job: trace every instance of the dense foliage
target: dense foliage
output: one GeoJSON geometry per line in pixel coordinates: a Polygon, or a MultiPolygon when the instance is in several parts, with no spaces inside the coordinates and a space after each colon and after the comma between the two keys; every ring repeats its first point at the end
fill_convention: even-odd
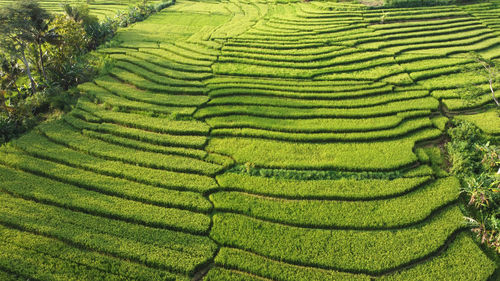
{"type": "Polygon", "coordinates": [[[468,203],[469,221],[473,228],[472,230],[477,234],[481,242],[493,247],[498,252],[500,252],[500,219],[497,212],[500,208],[500,148],[494,144],[487,140],[487,138],[476,126],[469,122],[456,120],[453,127],[448,130],[451,140],[447,145],[451,166],[451,172],[456,175],[462,180],[463,190],[467,197],[468,203]]]}
{"type": "Polygon", "coordinates": [[[140,21],[170,5],[172,2],[163,2],[157,5],[149,4],[145,1],[124,11],[119,11],[113,19],[108,17],[101,21],[95,16],[90,14],[88,6],[81,4],[73,6],[66,4],[62,5],[64,13],[53,15],[44,10],[36,0],[24,0],[15,2],[0,9],[0,36],[1,40],[0,75],[1,79],[0,92],[0,144],[23,132],[37,123],[40,113],[56,109],[68,111],[76,93],[68,90],[78,84],[91,80],[101,72],[106,72],[112,62],[106,56],[90,52],[113,37],[119,27],[125,27],[135,22],[140,21]]]}

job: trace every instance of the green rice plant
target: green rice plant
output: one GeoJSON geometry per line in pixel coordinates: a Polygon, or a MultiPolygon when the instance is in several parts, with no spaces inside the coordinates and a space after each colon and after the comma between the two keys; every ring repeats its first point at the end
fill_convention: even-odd
{"type": "MultiPolygon", "coordinates": [[[[208,93],[211,98],[219,97],[248,96],[276,97],[312,100],[318,99],[322,101],[361,97],[369,97],[391,92],[394,87],[389,85],[381,87],[371,87],[362,85],[358,87],[352,86],[352,88],[346,90],[338,88],[324,91],[312,90],[309,92],[303,92],[297,88],[292,89],[276,90],[270,89],[266,86],[258,87],[248,85],[236,85],[230,88],[214,89],[208,93]],[[361,88],[358,91],[352,92],[352,89],[361,88]]],[[[342,88],[350,88],[348,85],[342,88]]]]}
{"type": "MultiPolygon", "coordinates": [[[[430,20],[422,22],[415,21],[405,22],[379,24],[370,26],[371,29],[375,29],[377,32],[376,34],[385,38],[393,39],[413,37],[416,32],[434,31],[437,33],[441,33],[445,30],[455,28],[477,27],[479,26],[484,27],[481,23],[473,18],[455,18],[453,19],[444,20],[442,19],[430,20]]],[[[371,41],[376,41],[376,37],[368,40],[363,40],[360,42],[371,41]]]]}
{"type": "Polygon", "coordinates": [[[123,61],[115,61],[115,68],[113,69],[114,73],[118,73],[119,70],[115,69],[117,68],[135,74],[142,77],[147,80],[158,84],[163,85],[182,87],[203,87],[203,84],[200,82],[195,80],[195,81],[180,79],[172,78],[163,75],[159,75],[144,68],[135,64],[123,61]]]}
{"type": "Polygon", "coordinates": [[[236,138],[232,137],[212,139],[206,150],[232,156],[238,163],[252,163],[259,167],[297,169],[338,169],[356,171],[386,171],[408,166],[415,163],[417,159],[412,150],[414,143],[418,141],[436,138],[441,135],[441,131],[434,129],[427,129],[401,139],[372,142],[346,143],[304,143],[242,138],[236,138]]]}
{"type": "MultiPolygon", "coordinates": [[[[115,36],[115,40],[122,43],[120,45],[124,47],[145,48],[158,48],[158,43],[163,44],[180,40],[186,40],[191,36],[198,32],[203,28],[206,27],[212,30],[225,23],[230,19],[230,15],[226,14],[209,14],[204,11],[205,7],[199,7],[205,5],[203,2],[198,5],[194,5],[194,8],[198,7],[202,12],[196,12],[190,9],[190,11],[176,11],[174,5],[172,10],[162,12],[149,17],[147,21],[140,24],[130,26],[126,31],[120,32],[115,36]]],[[[175,54],[162,49],[166,54],[167,60],[169,56],[174,60],[189,59],[175,54]]]]}
{"type": "Polygon", "coordinates": [[[426,164],[430,164],[430,159],[425,150],[423,149],[425,148],[417,148],[415,151],[415,153],[417,157],[420,162],[426,164]]]}
{"type": "Polygon", "coordinates": [[[162,76],[175,79],[180,79],[186,81],[186,84],[192,84],[188,81],[195,80],[200,80],[209,78],[212,76],[210,72],[207,71],[203,72],[194,72],[174,70],[155,63],[151,63],[147,60],[129,55],[113,55],[113,59],[117,60],[119,62],[136,65],[148,71],[156,74],[162,76]]]}
{"type": "Polygon", "coordinates": [[[387,129],[396,127],[402,123],[405,119],[418,117],[428,115],[429,111],[407,111],[409,112],[399,113],[392,115],[380,117],[362,118],[336,118],[332,119],[326,118],[298,119],[257,117],[244,115],[235,115],[209,118],[205,120],[213,129],[226,128],[258,128],[280,132],[307,133],[347,132],[362,132],[387,129]]]}
{"type": "Polygon", "coordinates": [[[443,116],[437,116],[439,117],[435,117],[431,118],[431,121],[435,127],[444,132],[446,130],[446,126],[448,125],[449,120],[447,117],[443,116]]]}
{"type": "Polygon", "coordinates": [[[294,69],[277,67],[261,66],[250,64],[236,63],[230,62],[218,63],[218,62],[213,65],[214,74],[219,75],[236,75],[264,77],[275,78],[296,78],[294,79],[303,78],[312,78],[314,74],[315,70],[311,69],[303,70],[305,69],[294,69]]]}
{"type": "Polygon", "coordinates": [[[217,59],[217,53],[208,54],[198,51],[201,50],[206,50],[206,48],[198,48],[194,45],[178,44],[171,44],[167,43],[160,46],[162,47],[160,48],[178,55],[197,60],[207,61],[211,62],[217,59]],[[185,46],[189,46],[189,48],[185,48],[185,46]]]}
{"type": "Polygon", "coordinates": [[[367,201],[310,200],[273,198],[237,192],[219,192],[211,194],[210,198],[216,210],[241,214],[267,221],[275,222],[304,227],[325,228],[383,229],[410,225],[424,220],[441,207],[457,200],[460,192],[460,183],[457,178],[450,177],[441,179],[420,189],[396,198],[367,201]],[[391,210],[399,210],[394,212],[391,210]]]}
{"type": "MultiPolygon", "coordinates": [[[[281,56],[285,56],[282,51],[270,49],[253,47],[241,45],[237,45],[225,44],[221,50],[222,54],[229,53],[235,53],[237,52],[243,54],[255,55],[257,58],[256,54],[261,54],[281,56]]],[[[298,48],[286,53],[286,57],[296,56],[299,57],[305,57],[313,55],[324,55],[328,54],[332,52],[339,51],[344,48],[340,46],[320,46],[322,47],[304,48],[298,48]]]]}
{"type": "Polygon", "coordinates": [[[390,102],[390,103],[364,108],[297,108],[292,111],[286,107],[242,105],[242,106],[237,105],[229,107],[225,106],[208,106],[203,108],[196,112],[195,118],[208,118],[235,115],[246,115],[258,117],[279,118],[304,119],[309,118],[357,118],[378,117],[390,115],[408,111],[421,110],[433,110],[437,109],[439,102],[435,99],[431,97],[425,97],[416,99],[390,102]]]}
{"type": "Polygon", "coordinates": [[[395,230],[376,230],[372,231],[317,229],[295,227],[263,221],[236,214],[218,213],[213,217],[213,226],[209,236],[223,246],[242,249],[276,260],[299,265],[358,272],[363,273],[374,273],[386,271],[412,262],[423,258],[437,251],[455,233],[464,227],[463,216],[460,210],[456,205],[445,209],[431,218],[426,224],[395,230]]]}
{"type": "Polygon", "coordinates": [[[226,276],[224,271],[229,271],[224,268],[236,269],[239,272],[247,272],[255,276],[260,276],[274,280],[285,280],[289,281],[296,280],[310,281],[314,280],[318,281],[331,280],[343,280],[366,281],[371,280],[369,276],[362,274],[358,274],[348,273],[331,270],[318,269],[313,267],[304,267],[274,260],[245,251],[233,248],[223,247],[216,256],[215,261],[217,267],[209,271],[208,276],[214,280],[221,280],[219,276],[226,276]]]}
{"type": "MultiPolygon", "coordinates": [[[[267,96],[252,96],[251,93],[239,95],[224,96],[214,98],[207,103],[209,105],[224,105],[228,106],[237,105],[265,105],[279,106],[293,108],[346,108],[365,107],[385,104],[390,102],[407,100],[425,97],[429,95],[428,91],[422,90],[411,90],[405,91],[401,90],[399,91],[389,92],[385,94],[383,93],[377,95],[367,96],[363,98],[355,98],[361,92],[353,92],[353,99],[334,99],[340,96],[340,93],[335,93],[335,96],[331,96],[331,99],[308,99],[311,97],[306,95],[306,99],[267,96]]],[[[342,94],[348,95],[351,93],[347,92],[342,94]]],[[[327,98],[327,96],[322,96],[322,98],[327,98]]],[[[311,95],[316,96],[312,92],[311,95]]]]}
{"type": "MultiPolygon", "coordinates": [[[[107,17],[111,18],[119,11],[124,11],[131,5],[135,6],[140,4],[141,0],[129,0],[125,1],[115,0],[110,1],[104,0],[93,0],[86,3],[88,6],[90,15],[97,16],[101,21],[107,17]]],[[[50,11],[56,14],[60,14],[64,12],[64,10],[61,3],[67,3],[72,5],[81,4],[81,1],[75,0],[67,0],[63,2],[56,0],[40,0],[40,5],[41,7],[50,11]]],[[[4,0],[0,2],[0,7],[1,7],[16,0],[4,0]]],[[[154,5],[159,4],[163,1],[158,0],[154,0],[147,3],[154,5]]]]}
{"type": "Polygon", "coordinates": [[[112,144],[99,140],[84,136],[75,131],[68,126],[61,122],[55,122],[39,126],[38,129],[51,140],[58,143],[78,151],[103,158],[156,169],[164,169],[170,171],[192,173],[204,175],[211,175],[221,170],[221,166],[200,160],[182,156],[165,154],[161,154],[143,151],[112,144]]]}
{"type": "Polygon", "coordinates": [[[399,46],[409,46],[413,47],[413,45],[422,44],[438,43],[442,42],[451,43],[463,39],[468,39],[489,34],[492,32],[481,25],[469,27],[458,27],[446,29],[441,29],[438,31],[420,31],[392,37],[382,37],[380,41],[376,42],[360,44],[359,47],[370,49],[384,49],[399,46]]]}
{"type": "Polygon", "coordinates": [[[399,22],[379,24],[373,24],[369,27],[378,31],[389,32],[393,29],[395,34],[400,33],[404,33],[408,29],[411,31],[416,31],[422,29],[439,29],[446,25],[461,23],[468,24],[472,22],[477,22],[474,18],[470,17],[454,17],[450,18],[441,18],[431,19],[423,21],[413,21],[399,22]]]}
{"type": "Polygon", "coordinates": [[[366,82],[353,80],[347,81],[320,81],[296,80],[256,78],[238,77],[215,77],[206,81],[208,87],[214,90],[245,88],[248,90],[256,89],[273,90],[279,90],[295,92],[299,93],[303,92],[307,93],[320,92],[352,92],[351,95],[358,91],[380,88],[388,85],[386,83],[376,82],[366,82]]]}
{"type": "Polygon", "coordinates": [[[94,82],[101,87],[116,95],[130,100],[144,102],[144,103],[155,104],[165,106],[198,106],[203,103],[207,102],[208,98],[203,96],[183,95],[170,95],[145,91],[143,91],[130,85],[125,84],[109,76],[105,76],[95,80],[94,82]]]}
{"type": "Polygon", "coordinates": [[[439,43],[434,43],[419,45],[415,45],[411,47],[400,47],[393,51],[403,52],[416,51],[426,54],[428,53],[437,54],[444,56],[459,54],[464,54],[468,53],[472,51],[480,52],[480,53],[493,47],[498,46],[500,42],[496,34],[492,33],[477,37],[455,41],[439,43]]]}
{"type": "Polygon", "coordinates": [[[442,254],[431,259],[423,263],[417,264],[413,267],[383,276],[379,280],[441,280],[449,278],[452,276],[458,280],[486,280],[492,275],[496,268],[495,263],[487,257],[468,235],[462,232],[457,237],[453,242],[442,254]]]}
{"type": "Polygon", "coordinates": [[[239,271],[231,270],[226,269],[218,267],[212,267],[207,273],[204,278],[204,280],[209,281],[222,280],[245,281],[247,281],[268,280],[269,279],[260,278],[256,276],[244,273],[239,271]]]}
{"type": "MultiPolygon", "coordinates": [[[[287,42],[287,44],[278,44],[275,42],[271,42],[267,40],[258,41],[260,40],[253,40],[233,39],[223,46],[244,46],[254,48],[274,50],[278,50],[299,49],[308,48],[321,47],[325,46],[324,42],[287,42]]],[[[324,25],[320,23],[319,25],[324,25]]]]}
{"type": "Polygon", "coordinates": [[[100,87],[93,83],[86,83],[78,85],[78,89],[83,92],[87,95],[91,95],[100,102],[105,104],[111,107],[115,110],[124,111],[135,111],[152,112],[158,114],[167,114],[174,113],[181,115],[189,115],[193,114],[197,107],[181,107],[171,106],[169,107],[137,101],[130,100],[114,94],[100,87]]]}
{"type": "Polygon", "coordinates": [[[209,129],[208,125],[202,122],[193,120],[186,121],[182,120],[172,120],[165,118],[157,118],[144,115],[109,111],[93,103],[80,99],[78,103],[77,107],[90,112],[98,117],[105,122],[123,125],[129,127],[155,132],[178,135],[194,135],[203,136],[208,135],[209,129]]]}
{"type": "Polygon", "coordinates": [[[459,89],[448,89],[446,90],[435,90],[431,92],[431,96],[432,96],[437,99],[441,100],[446,99],[456,99],[460,98],[459,89]]]}
{"type": "Polygon", "coordinates": [[[370,199],[392,197],[410,192],[429,182],[430,177],[426,176],[409,178],[398,178],[390,180],[384,179],[370,179],[360,180],[345,178],[346,177],[336,180],[300,180],[273,178],[234,173],[225,173],[216,177],[221,189],[219,190],[231,190],[273,197],[277,197],[293,199],[325,199],[366,200],[370,199]]]}
{"type": "Polygon", "coordinates": [[[377,66],[358,71],[343,73],[330,73],[325,71],[324,73],[318,73],[318,76],[314,77],[314,79],[321,80],[335,80],[354,79],[358,79],[366,81],[374,81],[383,82],[400,85],[408,85],[414,83],[411,79],[401,66],[397,64],[391,64],[385,65],[377,66]],[[399,76],[394,81],[384,81],[384,78],[389,78],[392,76],[399,76]]]}
{"type": "MultiPolygon", "coordinates": [[[[32,270],[40,270],[41,266],[48,260],[49,262],[53,260],[56,264],[44,273],[44,275],[49,275],[53,278],[71,278],[68,276],[79,272],[73,268],[80,268],[83,272],[76,276],[75,281],[89,274],[88,278],[98,278],[99,274],[92,275],[92,271],[100,271],[103,279],[108,278],[116,278],[125,280],[129,278],[137,278],[140,280],[162,280],[166,279],[179,280],[190,280],[185,276],[160,269],[153,269],[146,266],[128,261],[93,251],[83,250],[67,244],[55,239],[33,234],[29,232],[0,226],[1,240],[2,246],[8,245],[8,249],[4,253],[17,249],[24,253],[28,252],[32,253],[31,257],[40,257],[41,259],[31,259],[31,263],[25,259],[21,259],[19,264],[12,262],[2,265],[18,274],[27,273],[26,267],[32,270]],[[67,263],[74,264],[68,268],[61,267],[67,263]],[[60,277],[56,274],[63,272],[63,276],[60,277]]],[[[17,280],[5,278],[4,280],[17,280]]]]}
{"type": "Polygon", "coordinates": [[[179,71],[178,74],[185,73],[185,76],[190,78],[199,77],[205,77],[212,70],[207,66],[197,66],[186,64],[176,61],[171,61],[156,55],[150,53],[146,53],[137,51],[127,50],[126,55],[122,54],[117,54],[111,55],[111,57],[120,60],[129,60],[134,59],[134,61],[144,61],[156,65],[160,66],[162,68],[169,69],[173,71],[179,71]]]}
{"type": "Polygon", "coordinates": [[[431,167],[427,165],[419,165],[418,167],[407,172],[402,176],[406,177],[411,178],[417,177],[434,176],[434,173],[431,167]]]}
{"type": "Polygon", "coordinates": [[[212,60],[202,60],[190,58],[184,56],[167,49],[149,48],[140,48],[139,51],[142,52],[160,57],[167,60],[188,65],[196,66],[209,67],[213,64],[212,60]]]}
{"type": "Polygon", "coordinates": [[[23,230],[64,241],[79,248],[114,256],[123,260],[128,260],[137,264],[183,274],[192,275],[198,266],[207,262],[213,255],[217,247],[211,240],[206,237],[171,230],[155,228],[87,214],[49,205],[34,202],[14,197],[1,192],[2,204],[0,208],[0,222],[10,225],[23,230]]]}
{"type": "Polygon", "coordinates": [[[190,157],[198,159],[202,159],[208,154],[204,151],[200,150],[193,150],[188,148],[180,147],[168,147],[160,145],[145,143],[141,141],[136,140],[104,133],[83,129],[81,133],[87,137],[104,141],[105,142],[131,148],[138,150],[166,154],[176,155],[190,157]]]}
{"type": "MultiPolygon", "coordinates": [[[[392,22],[404,21],[413,20],[429,20],[443,18],[464,17],[468,17],[469,15],[462,11],[457,10],[453,11],[438,11],[434,12],[430,11],[426,11],[419,14],[408,12],[403,13],[405,14],[397,15],[389,15],[385,21],[389,23],[392,22]]],[[[380,20],[376,18],[371,19],[366,17],[365,20],[371,23],[375,23],[380,20]]]]}
{"type": "Polygon", "coordinates": [[[366,55],[365,57],[360,54],[354,54],[351,56],[342,56],[341,59],[324,60],[309,62],[292,62],[280,61],[278,62],[265,60],[265,55],[263,60],[259,60],[243,58],[226,57],[222,57],[214,66],[215,73],[220,74],[226,74],[239,75],[244,74],[249,75],[260,76],[264,74],[256,69],[261,68],[265,69],[270,77],[279,77],[272,71],[276,71],[286,77],[286,75],[293,75],[297,78],[310,78],[321,74],[338,73],[352,72],[395,63],[394,59],[385,55],[380,53],[366,55]]]}
{"type": "Polygon", "coordinates": [[[471,60],[467,58],[435,58],[424,55],[404,54],[395,59],[409,72],[413,73],[421,71],[426,71],[434,69],[442,68],[467,64],[471,62],[471,60]]]}
{"type": "MultiPolygon", "coordinates": [[[[474,279],[483,280],[487,279],[493,272],[495,265],[465,233],[460,233],[447,249],[442,254],[432,258],[427,261],[393,273],[381,276],[380,280],[439,280],[448,278],[450,276],[459,276],[460,280],[470,280],[474,279]],[[469,258],[472,254],[475,258],[469,258]]],[[[260,276],[272,279],[285,280],[289,281],[296,280],[370,280],[371,277],[361,274],[356,274],[298,266],[270,259],[241,250],[237,249],[224,247],[219,252],[215,260],[217,267],[214,269],[222,269],[223,273],[218,270],[211,270],[208,275],[215,280],[220,276],[226,276],[224,271],[230,271],[223,268],[229,268],[237,270],[235,274],[239,274],[239,272],[248,272],[255,276],[260,276]]]]}
{"type": "Polygon", "coordinates": [[[31,132],[16,140],[11,144],[14,146],[33,156],[70,166],[88,170],[98,174],[121,178],[146,184],[170,189],[183,190],[188,190],[198,192],[203,192],[218,186],[213,179],[207,176],[175,172],[148,168],[116,161],[107,160],[75,151],[64,146],[58,145],[50,141],[46,138],[35,132],[31,132]]]}
{"type": "Polygon", "coordinates": [[[206,215],[189,211],[171,208],[165,208],[151,205],[107,195],[101,193],[80,188],[23,172],[4,167],[0,167],[0,174],[3,180],[2,190],[11,194],[30,200],[47,203],[77,211],[81,211],[92,214],[151,226],[160,227],[184,231],[191,233],[205,233],[208,229],[210,222],[210,218],[206,215]]]}
{"type": "Polygon", "coordinates": [[[190,192],[185,192],[156,187],[126,180],[98,174],[88,171],[30,156],[13,149],[6,149],[0,153],[1,157],[0,162],[4,165],[9,166],[32,174],[41,176],[85,189],[102,193],[108,195],[155,205],[192,210],[198,212],[208,212],[212,207],[210,203],[198,193],[190,192]]]}
{"type": "Polygon", "coordinates": [[[128,71],[121,68],[114,68],[108,73],[118,79],[125,82],[133,85],[138,88],[143,90],[170,94],[191,95],[203,95],[205,90],[199,86],[193,87],[188,85],[186,86],[174,86],[156,83],[146,79],[134,73],[128,71]]]}
{"type": "Polygon", "coordinates": [[[463,99],[459,98],[450,98],[448,99],[446,98],[442,100],[443,103],[449,111],[454,111],[467,110],[473,108],[477,108],[488,104],[492,104],[493,103],[491,97],[491,95],[483,95],[479,97],[478,97],[476,101],[472,102],[472,103],[463,99]]]}
{"type": "Polygon", "coordinates": [[[102,121],[100,118],[90,113],[75,107],[69,114],[64,117],[80,118],[83,122],[84,121],[91,123],[101,123],[102,121]]]}
{"type": "Polygon", "coordinates": [[[426,70],[415,72],[410,73],[410,77],[415,81],[417,81],[431,78],[436,77],[452,74],[461,72],[468,67],[469,67],[473,66],[470,64],[461,64],[463,65],[458,65],[447,67],[431,69],[432,70],[426,70]]]}
{"type": "MultiPolygon", "coordinates": [[[[358,141],[373,141],[378,140],[391,139],[404,136],[420,130],[432,127],[432,124],[428,118],[419,118],[416,119],[405,121],[393,128],[381,130],[365,132],[349,132],[339,133],[335,132],[315,133],[289,132],[273,131],[257,128],[222,128],[212,130],[211,135],[218,137],[237,137],[260,138],[274,140],[278,140],[304,142],[324,142],[341,141],[345,142],[358,141]]],[[[357,119],[358,123],[361,120],[357,119]]]]}
{"type": "Polygon", "coordinates": [[[40,279],[45,278],[55,280],[103,279],[112,280],[127,280],[126,277],[103,271],[67,260],[53,257],[39,253],[35,250],[28,249],[15,245],[5,243],[0,241],[0,267],[4,268],[21,276],[40,279]]]}
{"type": "Polygon", "coordinates": [[[500,120],[499,115],[497,111],[491,110],[486,112],[469,115],[459,115],[454,117],[457,119],[467,121],[472,123],[481,129],[485,133],[491,135],[500,135],[500,120]]]}
{"type": "Polygon", "coordinates": [[[369,60],[374,60],[379,58],[386,57],[386,55],[378,52],[368,51],[363,52],[357,49],[351,48],[347,48],[316,55],[310,54],[306,56],[291,56],[287,54],[270,54],[252,53],[229,51],[223,51],[219,61],[224,62],[249,63],[261,65],[287,67],[287,66],[301,68],[314,68],[325,67],[335,65],[346,65],[358,62],[363,62],[369,60]]]}
{"type": "Polygon", "coordinates": [[[188,156],[202,158],[207,154],[201,150],[207,140],[205,136],[179,135],[171,135],[152,132],[122,126],[108,123],[99,123],[97,124],[84,121],[72,115],[77,114],[73,112],[64,117],[64,121],[71,125],[71,126],[80,130],[87,130],[86,134],[92,134],[95,136],[99,133],[103,133],[101,137],[111,141],[112,142],[129,143],[129,145],[139,145],[142,147],[147,147],[151,150],[157,150],[177,152],[188,156]],[[104,134],[109,134],[117,137],[107,136],[104,134]],[[135,143],[133,140],[140,141],[135,143]],[[97,132],[93,133],[88,130],[97,132]],[[151,143],[151,147],[147,145],[151,143]]]}
{"type": "Polygon", "coordinates": [[[220,55],[220,51],[218,49],[209,47],[199,43],[200,42],[198,42],[176,41],[178,42],[174,42],[174,45],[181,48],[186,52],[186,49],[191,54],[196,53],[196,56],[201,55],[202,55],[206,56],[207,60],[215,60],[218,55],[220,55]]]}
{"type": "Polygon", "coordinates": [[[466,83],[471,83],[478,84],[482,83],[487,82],[484,77],[477,76],[467,72],[463,72],[459,73],[451,74],[439,76],[419,81],[419,84],[426,88],[430,90],[439,90],[454,89],[465,86],[466,83]]]}

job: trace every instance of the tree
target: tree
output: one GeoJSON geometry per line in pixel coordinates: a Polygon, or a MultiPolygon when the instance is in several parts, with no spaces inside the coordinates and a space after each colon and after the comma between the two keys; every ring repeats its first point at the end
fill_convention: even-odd
{"type": "Polygon", "coordinates": [[[48,23],[50,19],[50,14],[39,6],[38,2],[34,0],[21,0],[0,10],[0,46],[10,54],[14,58],[20,59],[23,63],[30,81],[32,94],[36,92],[36,84],[31,71],[31,67],[26,55],[26,51],[31,44],[36,45],[39,50],[42,70],[44,72],[42,48],[41,45],[45,42],[48,29],[48,23]]]}
{"type": "Polygon", "coordinates": [[[51,28],[55,29],[59,36],[57,44],[47,46],[47,51],[50,55],[50,62],[47,67],[49,71],[49,80],[55,82],[64,89],[68,89],[72,85],[80,83],[88,73],[87,69],[93,68],[83,56],[86,52],[89,40],[83,27],[79,22],[75,22],[74,20],[63,15],[57,15],[51,23],[51,28]]]}
{"type": "MultiPolygon", "coordinates": [[[[486,59],[479,54],[474,52],[470,52],[469,57],[477,64],[472,68],[468,68],[468,70],[477,75],[485,78],[488,82],[492,98],[496,105],[500,107],[500,104],[495,94],[495,84],[499,79],[500,75],[500,71],[499,69],[493,60],[486,59]]],[[[468,84],[464,89],[462,93],[463,98],[469,101],[474,101],[484,93],[484,90],[476,85],[468,84]]]]}
{"type": "Polygon", "coordinates": [[[12,60],[4,55],[0,55],[0,90],[7,91],[15,91],[19,93],[19,90],[17,86],[17,80],[20,75],[22,71],[18,64],[16,60],[12,60]]]}
{"type": "Polygon", "coordinates": [[[86,35],[87,34],[89,41],[86,46],[88,50],[94,50],[101,44],[114,35],[115,29],[104,22],[101,24],[96,16],[90,15],[89,9],[87,5],[79,4],[81,5],[72,6],[68,4],[64,4],[63,8],[67,17],[77,23],[81,24],[85,30],[86,35]]]}

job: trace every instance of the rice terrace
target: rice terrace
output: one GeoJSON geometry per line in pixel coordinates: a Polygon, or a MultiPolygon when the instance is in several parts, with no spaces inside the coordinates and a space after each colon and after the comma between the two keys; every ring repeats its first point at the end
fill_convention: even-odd
{"type": "Polygon", "coordinates": [[[479,1],[417,0],[360,1],[234,0],[166,1],[122,0],[19,0],[0,0],[0,59],[2,63],[0,90],[0,133],[4,134],[0,149],[0,280],[304,280],[450,280],[500,280],[500,122],[498,100],[500,93],[500,0],[479,1]],[[49,13],[32,28],[22,24],[28,9],[49,13]],[[107,26],[115,28],[95,42],[90,39],[107,26]],[[88,49],[66,47],[85,38],[88,49]],[[91,63],[72,55],[77,49],[82,59],[92,55],[91,63]]]}

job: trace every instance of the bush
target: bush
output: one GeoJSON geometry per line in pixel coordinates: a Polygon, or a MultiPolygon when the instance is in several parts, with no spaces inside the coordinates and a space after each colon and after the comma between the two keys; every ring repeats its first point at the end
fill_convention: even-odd
{"type": "Polygon", "coordinates": [[[491,145],[486,138],[476,126],[467,121],[453,121],[455,127],[448,130],[451,140],[446,146],[452,165],[450,171],[458,177],[462,182],[462,191],[466,196],[467,207],[466,212],[472,231],[476,233],[481,242],[486,244],[500,253],[500,222],[497,217],[498,209],[500,205],[500,174],[495,174],[500,163],[499,150],[495,145],[491,145]]]}
{"type": "Polygon", "coordinates": [[[446,144],[446,146],[451,164],[450,172],[453,174],[463,178],[467,175],[470,175],[476,173],[480,173],[481,165],[481,153],[475,149],[475,144],[485,142],[479,129],[469,122],[455,120],[452,122],[454,126],[447,131],[453,141],[446,144]]]}

